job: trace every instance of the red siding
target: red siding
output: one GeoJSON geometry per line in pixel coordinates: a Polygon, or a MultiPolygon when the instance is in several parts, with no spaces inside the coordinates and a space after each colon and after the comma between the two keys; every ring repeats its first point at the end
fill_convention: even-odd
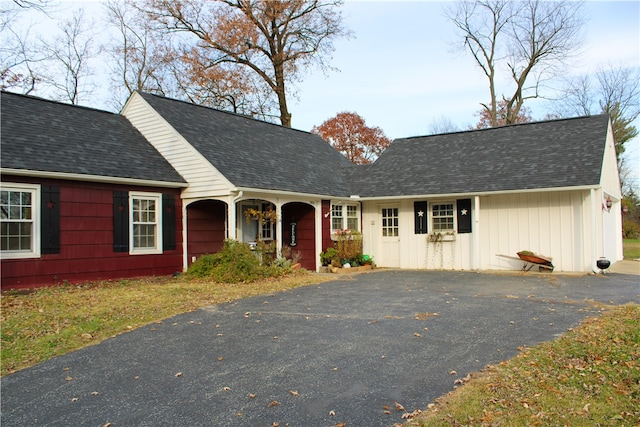
{"type": "Polygon", "coordinates": [[[291,237],[290,223],[296,221],[297,240],[297,245],[291,249],[300,255],[300,262],[303,267],[310,270],[315,271],[317,258],[320,251],[316,250],[315,241],[315,210],[313,206],[303,203],[294,202],[284,205],[282,209],[283,245],[289,244],[291,237]]]}
{"type": "Polygon", "coordinates": [[[190,265],[193,256],[198,257],[204,254],[217,252],[221,250],[226,236],[226,205],[224,202],[212,200],[203,200],[187,205],[187,240],[188,261],[190,265]]]}
{"type": "Polygon", "coordinates": [[[41,180],[22,177],[1,176],[4,183],[15,182],[54,185],[60,187],[60,253],[43,255],[39,259],[1,260],[1,270],[2,288],[21,287],[29,287],[54,284],[66,281],[73,283],[82,281],[124,278],[160,275],[169,275],[182,270],[182,232],[179,224],[182,224],[182,209],[179,189],[166,189],[147,187],[133,187],[75,181],[49,180],[41,180]],[[148,255],[130,255],[126,252],[113,253],[113,191],[143,191],[175,194],[176,234],[176,248],[160,254],[148,255]]]}

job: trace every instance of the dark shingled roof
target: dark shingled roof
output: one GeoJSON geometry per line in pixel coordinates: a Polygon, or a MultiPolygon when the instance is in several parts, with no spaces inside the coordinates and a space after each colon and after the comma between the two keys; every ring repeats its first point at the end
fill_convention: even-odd
{"type": "Polygon", "coordinates": [[[76,174],[177,183],[185,183],[183,179],[148,141],[137,131],[125,117],[113,113],[55,102],[35,97],[2,92],[1,99],[1,135],[0,139],[1,167],[20,170],[76,174]]]}
{"type": "Polygon", "coordinates": [[[296,192],[322,195],[349,196],[348,185],[345,180],[344,170],[354,166],[344,156],[316,135],[252,119],[244,116],[145,93],[141,93],[144,99],[215,167],[237,187],[243,187],[296,192]]]}
{"type": "Polygon", "coordinates": [[[351,192],[364,197],[468,193],[599,185],[609,120],[607,115],[594,116],[521,124],[487,129],[395,140],[374,164],[356,168],[350,172],[351,192]]]}

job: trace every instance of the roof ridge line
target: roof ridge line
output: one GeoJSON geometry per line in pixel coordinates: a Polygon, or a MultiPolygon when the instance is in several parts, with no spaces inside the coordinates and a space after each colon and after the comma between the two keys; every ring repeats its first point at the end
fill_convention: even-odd
{"type": "Polygon", "coordinates": [[[121,114],[99,108],[76,104],[46,98],[39,96],[27,94],[23,94],[9,91],[2,89],[2,94],[17,96],[24,98],[51,103],[66,107],[80,108],[86,110],[104,113],[116,116],[121,116],[121,114]]]}
{"type": "Polygon", "coordinates": [[[263,120],[250,116],[243,114],[221,109],[195,103],[180,99],[174,98],[152,93],[139,91],[137,90],[135,91],[143,95],[149,95],[158,98],[181,103],[189,105],[193,107],[203,108],[208,110],[222,113],[237,117],[246,119],[254,121],[254,122],[266,124],[278,127],[278,128],[290,130],[312,135],[320,137],[318,135],[311,132],[291,127],[291,128],[286,127],[280,124],[270,122],[263,120]]]}
{"type": "Polygon", "coordinates": [[[598,114],[553,119],[547,119],[527,122],[508,124],[497,126],[477,129],[477,128],[432,134],[424,135],[416,135],[408,137],[397,138],[393,140],[404,140],[422,138],[426,138],[445,135],[450,135],[464,133],[468,133],[494,130],[507,128],[511,127],[531,125],[541,124],[555,122],[559,122],[592,118],[608,115],[605,113],[598,114]]]}

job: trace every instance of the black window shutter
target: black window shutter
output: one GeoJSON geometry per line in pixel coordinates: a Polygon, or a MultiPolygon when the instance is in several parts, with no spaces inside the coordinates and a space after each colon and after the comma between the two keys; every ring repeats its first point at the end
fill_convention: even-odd
{"type": "Polygon", "coordinates": [[[129,221],[128,192],[113,191],[113,198],[113,248],[114,252],[129,252],[129,221]]]}
{"type": "Polygon", "coordinates": [[[174,194],[163,194],[162,202],[163,216],[162,232],[163,234],[163,250],[176,250],[176,225],[175,202],[174,194]]]}
{"type": "Polygon", "coordinates": [[[458,199],[456,205],[457,203],[457,213],[458,233],[472,233],[471,204],[471,199],[458,199]]]}
{"type": "Polygon", "coordinates": [[[414,222],[415,234],[428,234],[428,220],[427,201],[415,201],[414,204],[414,222]]]}
{"type": "Polygon", "coordinates": [[[41,254],[51,254],[60,253],[60,189],[56,186],[43,185],[41,188],[41,205],[40,209],[41,215],[41,254]]]}

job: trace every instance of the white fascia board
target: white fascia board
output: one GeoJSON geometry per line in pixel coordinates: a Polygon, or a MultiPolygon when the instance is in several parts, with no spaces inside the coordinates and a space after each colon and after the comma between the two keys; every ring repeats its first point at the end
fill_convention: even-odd
{"type": "Polygon", "coordinates": [[[39,171],[20,169],[0,168],[0,173],[8,175],[65,180],[95,182],[111,184],[145,186],[171,188],[185,188],[189,185],[186,183],[159,181],[120,177],[113,177],[85,174],[67,173],[43,171],[39,171]]]}
{"type": "Polygon", "coordinates": [[[350,200],[349,197],[338,197],[330,195],[317,194],[294,192],[296,191],[278,190],[265,189],[246,187],[236,187],[231,191],[234,193],[242,192],[247,193],[256,194],[262,194],[279,195],[286,196],[292,198],[299,198],[322,199],[330,199],[337,200],[339,199],[350,200]]]}
{"type": "Polygon", "coordinates": [[[600,184],[596,185],[590,185],[566,187],[557,187],[530,189],[521,189],[492,191],[478,192],[462,193],[443,193],[407,195],[397,196],[389,195],[391,196],[367,197],[360,197],[359,201],[374,201],[393,200],[408,199],[427,198],[431,199],[436,198],[455,198],[481,196],[498,195],[520,193],[532,193],[551,192],[572,191],[576,191],[596,189],[600,188],[600,184]]]}

